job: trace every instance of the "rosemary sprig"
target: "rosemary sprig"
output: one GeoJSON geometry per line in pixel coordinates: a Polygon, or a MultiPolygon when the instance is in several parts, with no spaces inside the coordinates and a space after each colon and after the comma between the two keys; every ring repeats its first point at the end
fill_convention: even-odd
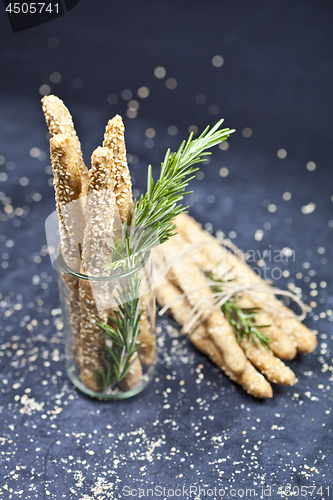
{"type": "Polygon", "coordinates": [[[105,365],[97,376],[97,378],[104,392],[110,385],[122,381],[128,372],[132,364],[135,360],[133,356],[140,347],[141,344],[137,343],[138,333],[139,335],[140,306],[141,300],[139,296],[140,277],[136,274],[124,280],[118,290],[119,297],[117,300],[118,308],[113,311],[113,316],[108,317],[115,327],[104,324],[98,324],[99,327],[104,330],[106,343],[104,353],[105,365]],[[128,300],[133,297],[134,299],[128,300]]]}
{"type": "MultiPolygon", "coordinates": [[[[243,340],[248,340],[249,344],[253,342],[256,346],[258,340],[267,350],[269,347],[270,339],[263,334],[260,330],[260,328],[265,328],[271,325],[259,325],[255,324],[255,314],[261,309],[257,307],[249,308],[240,308],[232,297],[223,304],[221,308],[227,319],[233,328],[236,338],[239,343],[243,340]]],[[[206,273],[207,276],[217,284],[212,286],[211,287],[214,292],[223,292],[223,287],[218,283],[222,283],[214,279],[211,273],[206,273]]]]}
{"type": "MultiPolygon", "coordinates": [[[[108,268],[111,272],[120,268],[124,271],[132,269],[146,252],[169,239],[174,233],[175,227],[173,220],[177,215],[188,209],[180,203],[185,195],[191,193],[185,191],[193,175],[198,169],[195,164],[206,161],[206,156],[211,154],[207,150],[227,139],[234,130],[226,129],[219,129],[224,120],[219,120],[211,130],[208,126],[197,139],[193,140],[193,133],[180,146],[177,152],[171,154],[169,148],[161,165],[159,179],[154,183],[151,164],[148,166],[147,185],[147,191],[145,195],[141,195],[139,201],[134,200],[134,208],[130,226],[125,222],[122,226],[120,238],[116,240],[113,250],[113,261],[108,268]]],[[[106,338],[106,346],[104,354],[105,364],[97,377],[104,390],[114,383],[121,381],[127,374],[133,361],[133,356],[140,346],[137,343],[139,333],[140,307],[140,298],[128,299],[132,297],[139,297],[140,279],[137,272],[128,278],[125,282],[121,282],[118,292],[119,296],[118,309],[110,319],[114,323],[115,328],[102,324],[98,325],[104,330],[106,338]]]]}
{"type": "Polygon", "coordinates": [[[147,191],[145,195],[141,195],[139,201],[135,200],[133,214],[130,226],[125,223],[122,228],[121,238],[115,242],[114,253],[114,258],[108,269],[115,269],[120,266],[124,266],[130,255],[137,258],[154,247],[168,240],[174,233],[175,226],[172,221],[179,214],[185,211],[189,207],[184,207],[179,203],[185,195],[191,193],[185,191],[190,180],[195,176],[191,175],[199,169],[194,164],[206,161],[206,156],[212,154],[207,150],[227,139],[234,130],[226,129],[219,129],[224,120],[219,120],[211,130],[208,126],[197,139],[193,140],[193,133],[191,133],[187,141],[183,141],[177,152],[171,154],[170,149],[166,152],[164,160],[161,165],[159,179],[154,183],[151,164],[148,168],[147,183],[147,191]]]}

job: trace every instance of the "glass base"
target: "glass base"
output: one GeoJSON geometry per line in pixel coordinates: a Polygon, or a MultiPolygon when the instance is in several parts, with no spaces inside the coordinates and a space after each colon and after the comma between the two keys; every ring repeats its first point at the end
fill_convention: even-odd
{"type": "Polygon", "coordinates": [[[86,387],[81,381],[79,375],[79,371],[74,365],[68,366],[67,364],[66,368],[67,374],[73,385],[83,393],[88,396],[100,400],[121,400],[130,398],[140,393],[150,384],[153,379],[155,370],[153,366],[143,375],[142,379],[142,383],[137,387],[128,391],[124,391],[119,388],[115,387],[108,388],[105,392],[100,392],[94,391],[86,387]]]}

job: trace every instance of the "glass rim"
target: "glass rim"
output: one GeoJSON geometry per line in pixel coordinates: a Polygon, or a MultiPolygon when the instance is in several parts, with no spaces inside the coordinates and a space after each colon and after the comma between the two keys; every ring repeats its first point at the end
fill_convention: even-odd
{"type": "Polygon", "coordinates": [[[114,281],[131,276],[131,275],[144,267],[148,260],[150,256],[150,250],[147,251],[140,259],[137,265],[125,272],[116,275],[117,270],[115,270],[115,274],[108,276],[92,276],[86,275],[74,270],[69,266],[65,262],[61,251],[61,247],[59,244],[57,259],[60,265],[60,267],[73,276],[80,279],[91,281],[107,282],[114,281]]]}

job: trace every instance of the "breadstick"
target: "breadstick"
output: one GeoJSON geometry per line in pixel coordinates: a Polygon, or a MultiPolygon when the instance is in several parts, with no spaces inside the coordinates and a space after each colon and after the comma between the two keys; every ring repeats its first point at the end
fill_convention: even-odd
{"type": "Polygon", "coordinates": [[[77,156],[78,166],[81,174],[82,188],[82,193],[86,195],[88,171],[84,163],[81,148],[80,142],[76,133],[70,112],[64,104],[62,100],[53,95],[46,95],[41,100],[43,105],[42,107],[46,121],[51,137],[60,134],[67,134],[71,136],[74,142],[75,151],[77,156]]]}
{"type": "MultiPolygon", "coordinates": [[[[285,317],[281,316],[277,310],[270,309],[270,314],[280,329],[284,331],[297,346],[297,350],[301,353],[306,354],[313,352],[317,345],[317,340],[315,335],[303,324],[295,318],[285,317]]],[[[265,294],[261,293],[257,302],[261,307],[265,307],[265,302],[280,309],[282,313],[290,314],[290,310],[274,297],[269,294],[265,294]]]]}
{"type": "Polygon", "coordinates": [[[138,350],[139,358],[144,365],[151,365],[155,363],[156,359],[156,337],[152,327],[151,322],[148,317],[148,311],[151,306],[149,299],[150,295],[146,294],[141,297],[141,303],[140,308],[141,314],[139,324],[140,322],[140,331],[138,337],[138,342],[142,344],[138,350]]]}
{"type": "Polygon", "coordinates": [[[80,200],[82,193],[82,185],[74,150],[74,143],[72,138],[66,134],[60,134],[50,139],[50,153],[54,179],[53,181],[55,192],[57,210],[59,218],[59,224],[61,244],[64,259],[67,265],[77,271],[80,269],[80,260],[79,249],[80,233],[83,227],[83,208],[80,200]]]}
{"type": "MultiPolygon", "coordinates": [[[[99,147],[92,154],[92,166],[89,172],[87,199],[85,207],[86,225],[84,233],[82,252],[82,271],[89,276],[107,276],[109,272],[105,269],[112,259],[112,253],[110,246],[112,235],[115,201],[113,193],[114,181],[111,175],[113,159],[109,149],[99,147]]],[[[100,386],[95,376],[100,371],[103,361],[103,352],[105,344],[104,332],[95,324],[101,322],[106,324],[108,315],[106,307],[106,302],[108,295],[108,286],[106,282],[100,282],[98,288],[92,288],[90,280],[80,280],[80,306],[81,318],[80,341],[81,350],[80,363],[80,372],[83,383],[89,388],[96,391],[100,390],[100,386]]]]}
{"type": "MultiPolygon", "coordinates": [[[[271,381],[288,385],[293,385],[295,377],[294,373],[279,359],[274,356],[271,351],[267,350],[258,342],[258,346],[255,345],[244,340],[241,345],[250,361],[271,381]]],[[[243,304],[238,304],[242,307],[253,307],[248,302],[243,300],[243,304]]],[[[196,279],[196,286],[200,286],[200,281],[196,279]]],[[[189,268],[185,269],[186,273],[190,272],[189,268]]],[[[179,265],[183,266],[184,258],[179,265]]],[[[206,322],[208,328],[209,318],[206,322]]],[[[263,315],[260,319],[266,319],[263,315]]],[[[177,234],[177,239],[181,238],[177,234]]],[[[182,248],[178,247],[178,251],[182,248]]],[[[201,290],[197,292],[201,294],[201,290]]],[[[189,299],[190,301],[190,294],[189,299]]]]}
{"type": "Polygon", "coordinates": [[[114,160],[113,170],[113,174],[115,181],[115,186],[114,190],[116,198],[116,202],[122,222],[126,221],[130,222],[132,214],[133,207],[131,178],[127,163],[125,142],[124,139],[124,125],[122,119],[119,115],[117,115],[109,121],[106,127],[104,138],[103,146],[109,148],[112,152],[114,160]]]}
{"type": "Polygon", "coordinates": [[[214,343],[207,337],[200,337],[196,331],[191,335],[191,340],[195,346],[210,358],[220,369],[224,371],[229,378],[238,384],[251,395],[257,398],[272,398],[273,394],[272,387],[262,374],[257,371],[249,361],[246,362],[245,369],[239,376],[229,371],[219,350],[216,348],[214,343]]]}
{"type": "MultiPolygon", "coordinates": [[[[121,221],[130,223],[133,207],[132,190],[132,186],[130,174],[127,163],[126,150],[124,136],[124,125],[120,115],[117,115],[107,123],[104,137],[103,146],[108,148],[112,153],[114,161],[112,169],[112,173],[115,180],[114,192],[115,196],[117,209],[118,209],[121,221]]],[[[136,387],[141,383],[142,375],[142,369],[139,357],[137,357],[131,368],[130,374],[126,375],[123,385],[129,390],[136,387]]],[[[143,337],[148,330],[144,329],[141,336],[141,341],[148,342],[152,347],[152,339],[146,336],[145,341],[143,337]]],[[[146,358],[146,362],[152,362],[152,358],[146,358]]],[[[145,345],[148,349],[148,344],[145,345]]]]}
{"type": "Polygon", "coordinates": [[[87,199],[85,209],[86,226],[84,232],[82,252],[82,261],[85,272],[91,276],[107,276],[110,272],[106,271],[106,267],[112,262],[112,252],[111,247],[113,243],[113,229],[115,206],[115,199],[113,191],[115,182],[112,173],[113,158],[111,152],[106,148],[99,147],[93,152],[92,159],[92,166],[89,172],[87,199]]]}
{"type": "MultiPolygon", "coordinates": [[[[276,355],[283,359],[293,359],[296,354],[296,347],[287,334],[277,327],[270,315],[265,312],[261,309],[255,313],[256,324],[263,325],[270,325],[265,330],[265,335],[271,340],[270,347],[276,355]]],[[[205,245],[203,245],[190,252],[191,259],[200,267],[205,270],[212,272],[214,278],[222,280],[226,278],[230,269],[228,264],[225,260],[221,261],[218,261],[218,265],[216,265],[215,254],[205,245]]],[[[253,308],[257,306],[253,299],[244,292],[241,297],[234,297],[235,302],[239,307],[248,308],[253,308]]],[[[180,228],[177,226],[180,232],[180,236],[186,235],[183,225],[180,223],[180,228]]],[[[236,279],[233,283],[238,282],[236,279]]]]}
{"type": "Polygon", "coordinates": [[[80,308],[80,351],[79,364],[81,380],[85,386],[94,391],[100,391],[101,387],[95,376],[100,372],[104,358],[103,354],[105,346],[105,341],[104,332],[95,324],[107,322],[107,313],[99,311],[96,305],[96,300],[89,281],[85,281],[81,280],[79,286],[80,308]]]}
{"type": "MultiPolygon", "coordinates": [[[[293,359],[296,354],[296,348],[286,333],[276,326],[270,315],[265,312],[261,309],[255,312],[255,325],[269,325],[263,329],[264,335],[270,339],[269,347],[275,355],[282,359],[289,360],[293,359]]],[[[244,294],[239,298],[235,296],[235,302],[237,306],[245,309],[248,308],[255,308],[256,306],[255,302],[248,295],[244,294]]]]}
{"type": "MultiPolygon", "coordinates": [[[[206,283],[206,279],[201,272],[189,258],[186,256],[171,266],[171,271],[174,276],[175,282],[184,292],[189,293],[188,300],[192,306],[198,306],[202,313],[209,313],[214,304],[212,291],[206,283]],[[208,300],[200,307],[199,303],[205,298],[208,300]],[[204,287],[193,293],[192,291],[199,286],[204,287]]],[[[236,374],[240,374],[245,370],[246,358],[242,350],[236,340],[232,327],[224,316],[221,310],[215,310],[207,319],[207,331],[209,335],[223,355],[227,368],[236,374]]],[[[171,262],[175,255],[178,255],[182,248],[179,238],[175,236],[162,245],[163,254],[167,261],[171,262]]]]}
{"type": "MultiPolygon", "coordinates": [[[[272,388],[265,378],[247,361],[244,372],[240,375],[236,375],[227,368],[220,350],[216,346],[206,332],[206,322],[197,327],[193,333],[188,336],[195,347],[211,359],[221,370],[225,372],[230,379],[236,382],[251,395],[258,398],[272,398],[272,388]]],[[[170,306],[172,314],[179,324],[183,325],[192,308],[188,301],[184,298],[180,299],[181,291],[167,279],[157,288],[157,299],[161,308],[178,298],[179,300],[170,306]]]]}
{"type": "MultiPolygon", "coordinates": [[[[81,202],[82,190],[81,178],[76,159],[74,142],[71,136],[64,134],[60,134],[50,139],[50,153],[53,172],[53,182],[55,191],[56,203],[59,220],[59,229],[62,255],[65,262],[69,267],[76,271],[80,271],[80,254],[79,250],[80,234],[82,234],[84,224],[83,207],[81,202]]],[[[69,295],[68,302],[70,320],[73,336],[73,356],[77,363],[79,352],[79,333],[80,315],[79,302],[78,279],[67,273],[63,273],[63,279],[67,286],[69,295]]]]}
{"type": "Polygon", "coordinates": [[[125,376],[122,382],[122,386],[124,390],[130,390],[134,389],[140,385],[142,380],[142,367],[141,363],[137,354],[135,353],[132,358],[132,360],[135,355],[134,361],[131,366],[128,372],[125,376]]]}
{"type": "Polygon", "coordinates": [[[250,341],[241,341],[241,345],[245,352],[247,357],[256,368],[270,381],[276,383],[292,386],[295,382],[295,375],[291,369],[287,366],[269,350],[264,348],[258,341],[256,346],[250,341]]]}
{"type": "MultiPolygon", "coordinates": [[[[192,244],[196,244],[200,242],[206,242],[208,243],[198,248],[198,251],[207,253],[207,257],[210,261],[216,277],[220,277],[225,274],[226,266],[233,269],[235,280],[241,285],[246,285],[259,283],[264,283],[264,280],[259,276],[244,262],[219,244],[217,239],[205,230],[192,218],[185,214],[181,214],[176,218],[177,228],[180,233],[192,244]]],[[[275,325],[285,332],[297,345],[297,350],[305,354],[313,351],[317,344],[316,336],[304,325],[295,318],[289,316],[293,314],[291,310],[285,306],[272,294],[268,293],[256,292],[255,297],[251,296],[256,305],[265,310],[270,304],[269,315],[273,318],[275,325]]]]}

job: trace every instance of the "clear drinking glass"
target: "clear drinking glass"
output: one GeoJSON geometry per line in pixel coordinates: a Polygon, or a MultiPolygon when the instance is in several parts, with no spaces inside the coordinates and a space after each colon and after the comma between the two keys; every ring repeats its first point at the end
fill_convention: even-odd
{"type": "Polygon", "coordinates": [[[57,274],[66,343],[66,369],[69,378],[78,389],[89,396],[105,400],[113,400],[129,398],[141,392],[152,380],[157,359],[155,328],[156,305],[154,289],[151,280],[153,264],[150,252],[146,253],[133,268],[126,271],[118,269],[109,276],[97,277],[89,276],[79,273],[68,267],[59,251],[58,257],[57,274]],[[103,324],[103,328],[97,326],[103,324]]]}

